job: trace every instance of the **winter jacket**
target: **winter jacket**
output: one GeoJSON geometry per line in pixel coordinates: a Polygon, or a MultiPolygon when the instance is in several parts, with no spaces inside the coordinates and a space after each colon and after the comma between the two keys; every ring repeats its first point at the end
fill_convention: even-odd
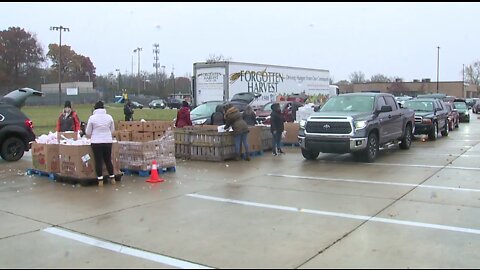
{"type": "Polygon", "coordinates": [[[224,110],[223,105],[218,105],[216,106],[216,110],[211,116],[211,124],[214,125],[224,125],[225,123],[224,115],[223,110],[224,110]]]}
{"type": "Polygon", "coordinates": [[[178,128],[181,128],[185,126],[192,126],[192,123],[190,117],[190,109],[187,107],[182,107],[177,113],[177,117],[175,126],[178,128]]]}
{"type": "Polygon", "coordinates": [[[67,115],[66,115],[62,112],[59,117],[57,121],[56,130],[58,132],[72,131],[77,132],[80,130],[80,122],[78,116],[75,111],[71,111],[71,113],[67,115]]]}
{"type": "Polygon", "coordinates": [[[231,107],[226,111],[225,116],[225,129],[229,129],[231,125],[233,129],[234,133],[239,134],[248,133],[249,131],[247,123],[243,120],[242,115],[239,110],[235,107],[231,107]]]}
{"type": "Polygon", "coordinates": [[[271,131],[272,133],[275,131],[280,133],[284,131],[284,124],[285,120],[284,117],[281,112],[280,112],[273,110],[272,109],[271,118],[271,131]]]}
{"type": "Polygon", "coordinates": [[[242,116],[246,123],[250,126],[254,126],[256,123],[256,115],[254,111],[253,111],[249,114],[244,111],[242,116]]]}
{"type": "Polygon", "coordinates": [[[113,143],[112,134],[114,131],[114,122],[112,117],[108,114],[107,114],[105,109],[96,109],[90,117],[89,117],[86,129],[86,135],[91,138],[91,143],[113,143]]]}

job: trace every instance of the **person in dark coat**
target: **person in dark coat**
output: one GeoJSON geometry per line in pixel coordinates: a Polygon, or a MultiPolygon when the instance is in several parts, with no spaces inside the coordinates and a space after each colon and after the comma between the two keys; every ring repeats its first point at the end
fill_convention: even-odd
{"type": "Polygon", "coordinates": [[[249,107],[248,105],[243,113],[243,118],[249,127],[250,126],[254,126],[256,123],[256,115],[251,106],[249,104],[249,107]]]}
{"type": "Polygon", "coordinates": [[[211,124],[214,125],[223,125],[225,124],[224,113],[224,105],[222,104],[220,104],[216,106],[216,110],[211,116],[211,124]]]}
{"type": "Polygon", "coordinates": [[[130,100],[128,100],[125,102],[124,109],[125,121],[133,121],[133,115],[134,113],[133,106],[130,100]]]}
{"type": "Polygon", "coordinates": [[[65,100],[64,108],[57,121],[56,130],[58,132],[72,131],[77,132],[80,130],[80,122],[77,113],[73,110],[72,109],[71,102],[67,100],[66,102],[65,100]]]}
{"type": "Polygon", "coordinates": [[[271,130],[273,137],[273,141],[272,154],[276,157],[279,153],[283,154],[284,153],[281,148],[281,144],[282,134],[284,130],[284,124],[285,120],[283,115],[281,111],[280,104],[276,103],[275,103],[271,105],[272,112],[271,113],[271,130]]]}
{"type": "Polygon", "coordinates": [[[187,126],[192,126],[192,124],[190,116],[190,111],[188,102],[184,101],[182,103],[182,107],[177,113],[177,117],[175,127],[180,128],[187,126]]]}
{"type": "Polygon", "coordinates": [[[225,131],[232,127],[234,134],[235,144],[235,148],[236,160],[241,160],[241,144],[243,143],[245,150],[245,160],[250,162],[248,139],[248,135],[249,131],[247,123],[243,120],[241,112],[235,107],[228,103],[225,107],[226,112],[225,113],[225,131]]]}

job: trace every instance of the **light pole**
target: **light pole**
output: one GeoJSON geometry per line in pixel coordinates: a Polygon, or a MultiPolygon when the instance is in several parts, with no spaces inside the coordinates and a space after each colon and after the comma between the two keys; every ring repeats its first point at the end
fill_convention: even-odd
{"type": "Polygon", "coordinates": [[[156,43],[154,44],[153,45],[154,49],[153,50],[154,56],[155,54],[154,59],[155,63],[153,63],[153,67],[155,68],[156,72],[155,83],[157,93],[158,91],[158,69],[160,66],[160,64],[158,62],[159,58],[158,55],[160,51],[159,50],[159,45],[160,44],[156,43]]]}
{"type": "Polygon", "coordinates": [[[137,52],[138,56],[138,72],[137,74],[138,78],[138,82],[137,95],[139,95],[140,91],[140,79],[141,81],[140,74],[140,53],[142,50],[142,48],[138,47],[137,48],[133,50],[133,52],[137,52]]]}
{"type": "Polygon", "coordinates": [[[50,31],[51,30],[59,31],[60,35],[59,42],[59,60],[58,58],[59,66],[58,78],[59,88],[59,106],[61,106],[61,67],[62,69],[61,62],[61,49],[62,45],[61,43],[62,31],[70,31],[69,28],[61,26],[58,27],[54,26],[55,27],[50,27],[50,31]]]}
{"type": "Polygon", "coordinates": [[[439,93],[439,52],[440,48],[441,47],[437,46],[437,82],[436,86],[437,94],[439,93]]]}
{"type": "Polygon", "coordinates": [[[120,69],[116,69],[115,71],[117,71],[117,94],[120,94],[120,69]]]}

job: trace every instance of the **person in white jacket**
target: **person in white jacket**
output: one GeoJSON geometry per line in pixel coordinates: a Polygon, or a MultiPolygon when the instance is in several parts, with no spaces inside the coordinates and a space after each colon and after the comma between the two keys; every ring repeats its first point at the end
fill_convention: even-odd
{"type": "Polygon", "coordinates": [[[91,145],[95,159],[95,169],[97,176],[99,186],[103,186],[103,178],[102,171],[104,161],[105,163],[111,183],[115,185],[115,178],[111,156],[113,139],[112,138],[112,134],[114,131],[114,122],[112,116],[108,114],[104,108],[104,105],[102,101],[98,101],[95,105],[93,113],[89,118],[86,129],[86,134],[91,140],[91,145]]]}

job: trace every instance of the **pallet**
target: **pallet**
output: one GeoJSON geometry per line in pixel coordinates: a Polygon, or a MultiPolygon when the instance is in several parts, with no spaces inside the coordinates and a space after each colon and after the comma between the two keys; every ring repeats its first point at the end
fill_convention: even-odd
{"type": "Polygon", "coordinates": [[[55,174],[50,172],[46,172],[35,169],[27,169],[27,175],[33,175],[44,176],[48,177],[51,180],[55,180],[55,174]]]}
{"type": "MultiPolygon", "coordinates": [[[[121,170],[124,174],[129,176],[133,175],[137,175],[143,177],[145,177],[150,176],[151,172],[151,170],[137,170],[125,168],[121,169],[121,170]]],[[[174,166],[175,167],[162,168],[158,168],[157,171],[160,174],[167,172],[176,172],[176,167],[174,166]]]]}
{"type": "MultiPolygon", "coordinates": [[[[59,174],[55,174],[55,178],[57,182],[67,183],[70,184],[75,185],[80,184],[81,186],[98,185],[98,181],[97,178],[80,178],[69,176],[64,176],[59,174]]],[[[121,179],[123,175],[122,173],[115,175],[115,179],[118,183],[121,179]]],[[[108,175],[104,177],[104,183],[109,183],[109,179],[108,175]]]]}

